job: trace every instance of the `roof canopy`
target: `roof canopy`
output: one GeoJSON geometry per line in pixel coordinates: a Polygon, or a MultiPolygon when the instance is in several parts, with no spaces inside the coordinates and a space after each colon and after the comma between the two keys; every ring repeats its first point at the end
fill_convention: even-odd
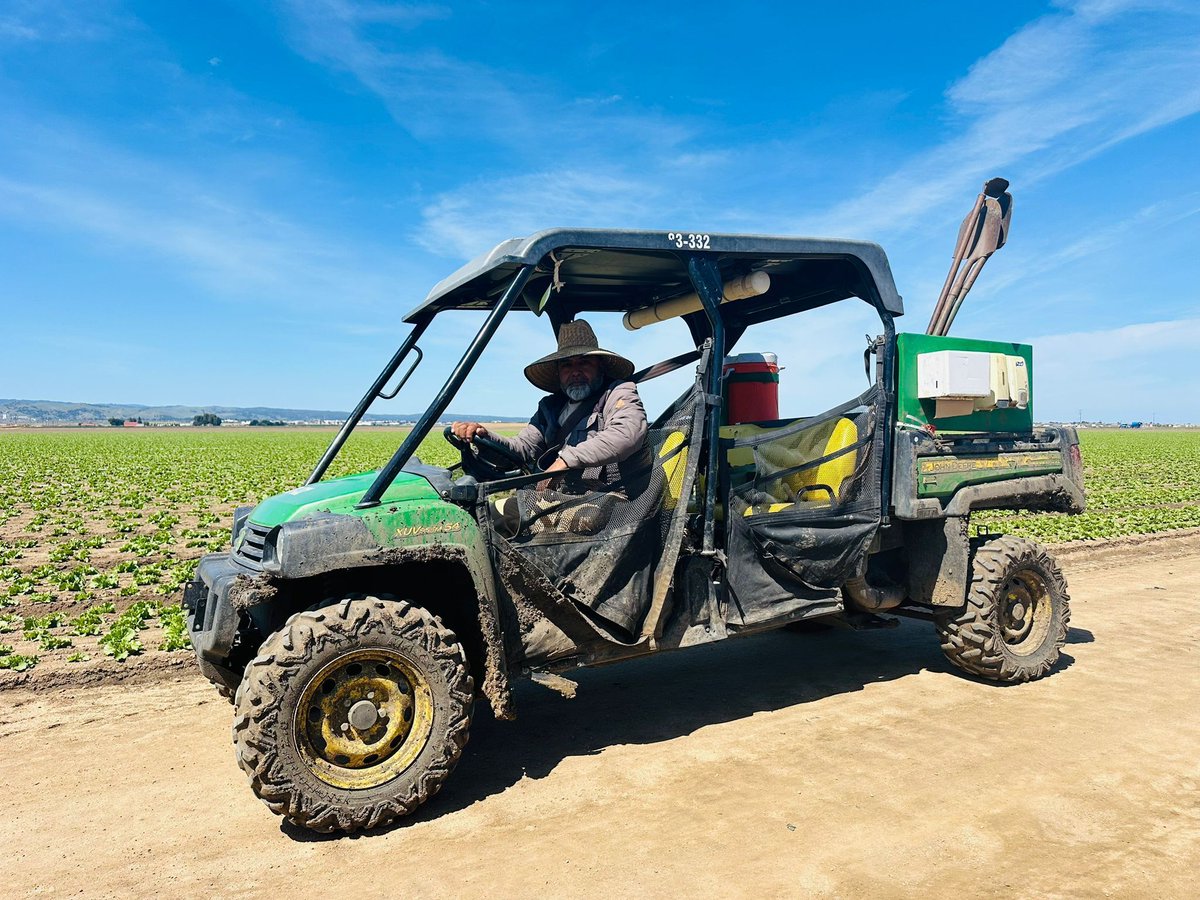
{"type": "Polygon", "coordinates": [[[715,259],[725,281],[762,269],[771,275],[771,288],[761,296],[721,305],[722,315],[731,327],[743,327],[855,296],[880,305],[892,315],[901,315],[904,309],[883,250],[875,243],[834,239],[628,231],[555,229],[504,242],[435,285],[425,301],[405,318],[411,323],[448,309],[491,309],[518,268],[536,264],[537,271],[525,293],[537,299],[556,276],[563,288],[552,296],[557,317],[566,320],[591,310],[625,312],[694,290],[686,268],[686,255],[698,251],[715,259]]]}

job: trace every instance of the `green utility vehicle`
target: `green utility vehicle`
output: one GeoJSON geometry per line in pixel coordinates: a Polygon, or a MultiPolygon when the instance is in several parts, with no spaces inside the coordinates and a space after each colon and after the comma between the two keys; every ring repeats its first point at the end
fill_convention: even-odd
{"type": "Polygon", "coordinates": [[[762,236],[556,229],[505,242],[444,280],[407,316],[410,332],[340,431],[304,486],[236,512],[231,552],[205,556],[183,598],[201,671],[233,701],[236,755],[256,794],[277,814],[311,830],[348,832],[379,826],[412,812],[443,786],[466,744],[475,699],[486,699],[499,720],[515,717],[511,682],[526,677],[562,688],[569,670],[766,631],[817,618],[861,628],[896,622],[883,612],[931,621],[951,662],[973,676],[1011,684],[1049,673],[1067,636],[1068,588],[1050,553],[1029,540],[970,534],[971,515],[981,509],[1083,511],[1084,499],[1078,438],[1072,428],[1033,425],[1031,350],[1027,345],[895,332],[902,307],[884,251],[873,243],[762,236]],[[460,445],[462,464],[450,469],[423,464],[414,452],[441,425],[450,402],[508,314],[544,321],[547,346],[561,325],[582,316],[621,313],[631,329],[675,315],[687,325],[691,348],[631,376],[640,383],[672,370],[695,379],[665,410],[648,410],[652,470],[641,493],[616,499],[579,478],[548,501],[542,475],[487,437],[460,445]],[[872,307],[881,325],[865,354],[869,389],[820,415],[729,423],[723,362],[749,327],[770,321],[778,341],[803,341],[805,312],[843,301],[872,307]],[[477,310],[481,325],[441,388],[389,461],[374,472],[323,481],[327,468],[374,399],[394,396],[420,360],[418,343],[436,317],[451,310],[477,310]],[[521,520],[515,533],[493,520],[496,496],[516,497],[521,520]]]}

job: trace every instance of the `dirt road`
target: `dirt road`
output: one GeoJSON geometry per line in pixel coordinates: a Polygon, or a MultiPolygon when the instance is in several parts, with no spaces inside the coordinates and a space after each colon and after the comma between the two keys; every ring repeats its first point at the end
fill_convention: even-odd
{"type": "Polygon", "coordinates": [[[231,756],[229,706],[193,676],[149,685],[0,693],[0,783],[6,803],[0,822],[0,894],[291,896],[328,892],[341,896],[610,896],[655,894],[976,897],[1197,896],[1200,849],[1200,537],[1194,535],[1066,559],[1075,613],[1063,663],[1049,679],[1002,689],[952,674],[927,626],[911,621],[890,632],[774,634],[581,674],[579,695],[571,701],[529,684],[518,692],[520,720],[506,725],[480,715],[464,760],[444,790],[414,821],[369,837],[320,839],[285,827],[252,796],[231,756]]]}

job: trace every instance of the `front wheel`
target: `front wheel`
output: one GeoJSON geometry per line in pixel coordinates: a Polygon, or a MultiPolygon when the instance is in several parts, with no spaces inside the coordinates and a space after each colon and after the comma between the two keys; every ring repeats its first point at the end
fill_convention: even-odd
{"type": "Polygon", "coordinates": [[[238,763],[248,776],[253,790],[272,810],[297,825],[320,832],[351,832],[383,825],[412,812],[438,791],[456,763],[467,740],[473,704],[473,683],[463,651],[454,634],[427,611],[393,598],[356,597],[316,610],[296,614],[262,645],[237,691],[233,736],[238,763]]]}
{"type": "Polygon", "coordinates": [[[1024,682],[1046,675],[1057,660],[1066,637],[1070,616],[1067,584],[1054,558],[1037,543],[1026,539],[1004,536],[985,542],[974,549],[971,580],[965,606],[939,615],[935,621],[943,651],[953,664],[973,675],[1004,683],[1024,682]]]}

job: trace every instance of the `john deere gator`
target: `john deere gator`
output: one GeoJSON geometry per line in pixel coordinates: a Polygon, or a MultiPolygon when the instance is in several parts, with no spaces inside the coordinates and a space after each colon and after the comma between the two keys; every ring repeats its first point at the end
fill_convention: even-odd
{"type": "MultiPolygon", "coordinates": [[[[1034,352],[1027,344],[946,336],[944,323],[924,334],[895,332],[903,306],[882,248],[860,241],[703,233],[559,229],[506,241],[443,280],[405,318],[410,330],[301,487],[235,512],[231,551],[204,557],[183,599],[200,670],[232,701],[235,754],[255,793],[276,813],[309,830],[350,832],[379,826],[411,813],[444,786],[464,748],[477,699],[487,702],[499,720],[516,716],[511,684],[520,677],[553,682],[574,669],[740,637],[818,618],[863,628],[905,615],[930,622],[948,658],[966,674],[999,683],[1025,682],[1053,671],[1070,617],[1066,581],[1050,553],[1029,539],[972,533],[971,516],[981,509],[1083,511],[1082,465],[1075,430],[1034,424],[1034,352]],[[583,316],[622,315],[630,328],[650,328],[672,316],[685,322],[691,347],[632,376],[642,384],[671,370],[695,376],[666,409],[649,411],[653,470],[648,488],[613,515],[592,518],[590,528],[569,528],[543,508],[538,473],[488,438],[460,445],[461,464],[448,469],[421,462],[417,445],[439,429],[464,380],[508,315],[544,322],[547,345],[562,324],[583,316]],[[824,413],[732,422],[729,356],[749,327],[770,322],[780,342],[802,333],[805,313],[836,303],[866,304],[878,318],[878,335],[866,346],[868,389],[824,413]],[[437,316],[473,310],[478,326],[449,375],[390,459],[369,473],[327,480],[324,474],[373,401],[394,396],[421,358],[419,342],[437,316]],[[496,496],[517,496],[523,519],[515,533],[492,520],[496,496]]],[[[569,504],[603,504],[604,496],[581,491],[569,504]]]]}

